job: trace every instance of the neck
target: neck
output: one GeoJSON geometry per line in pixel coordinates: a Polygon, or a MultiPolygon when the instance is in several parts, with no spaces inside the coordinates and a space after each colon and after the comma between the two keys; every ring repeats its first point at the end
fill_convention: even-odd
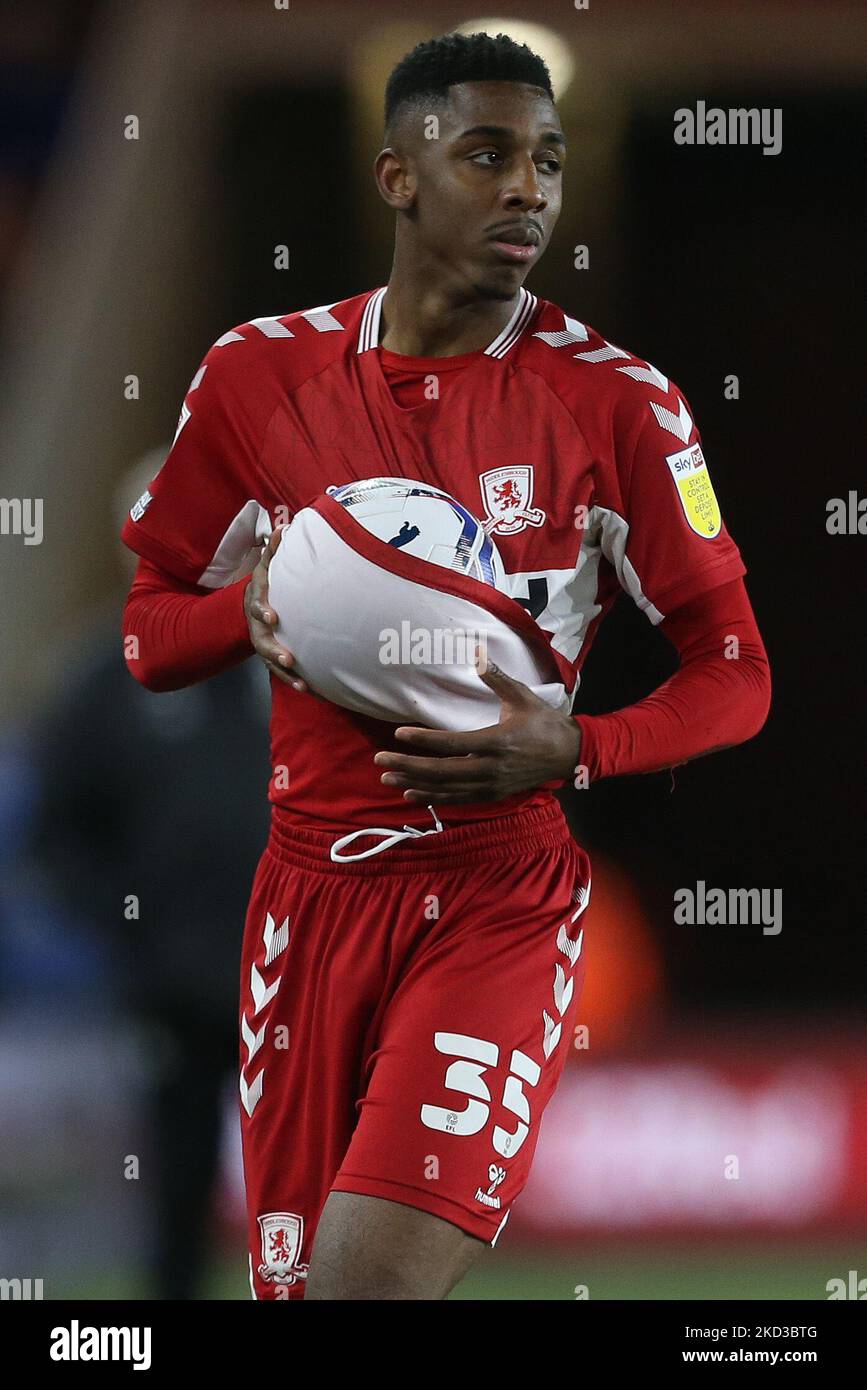
{"type": "Polygon", "coordinates": [[[417,357],[449,357],[484,349],[496,338],[510,320],[518,304],[518,293],[506,300],[483,297],[463,285],[436,282],[436,277],[417,260],[409,265],[396,254],[382,308],[381,346],[398,354],[417,357]]]}

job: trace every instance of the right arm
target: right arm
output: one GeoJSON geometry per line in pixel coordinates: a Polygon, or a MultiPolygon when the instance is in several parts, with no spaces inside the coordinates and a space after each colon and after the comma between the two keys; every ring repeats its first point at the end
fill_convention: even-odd
{"type": "Polygon", "coordinates": [[[223,337],[206,355],[187,392],[173,445],[160,472],[131,510],[121,536],[140,559],[123,617],[124,654],[130,672],[145,687],[158,692],[179,689],[230,668],[257,652],[275,676],[302,690],[306,686],[287,671],[293,657],[273,639],[277,617],[267,605],[268,566],[280,538],[268,515],[277,502],[270,479],[260,466],[260,453],[269,421],[280,398],[275,381],[263,368],[256,342],[234,332],[223,337]]]}
{"type": "Polygon", "coordinates": [[[129,672],[147,689],[157,692],[179,689],[220,673],[257,653],[275,676],[299,690],[306,690],[305,682],[287,672],[293,661],[292,655],[275,640],[272,631],[278,616],[267,604],[268,566],[281,536],[279,530],[273,533],[253,573],[215,592],[183,581],[148,560],[141,559],[124,609],[123,622],[124,653],[129,672]]]}

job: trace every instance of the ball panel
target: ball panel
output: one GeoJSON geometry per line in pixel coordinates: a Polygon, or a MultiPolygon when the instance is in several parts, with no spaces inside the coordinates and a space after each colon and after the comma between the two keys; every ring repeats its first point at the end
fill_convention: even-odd
{"type": "Polygon", "coordinates": [[[327,489],[366,530],[381,540],[414,556],[448,569],[452,569],[507,592],[502,566],[495,546],[477,518],[447,493],[431,485],[401,478],[374,478],[327,489]]]}

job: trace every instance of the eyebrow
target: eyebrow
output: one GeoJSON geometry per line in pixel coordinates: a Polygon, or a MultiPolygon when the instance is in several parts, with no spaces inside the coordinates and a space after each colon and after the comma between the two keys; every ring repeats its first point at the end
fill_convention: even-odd
{"type": "MultiPolygon", "coordinates": [[[[461,140],[473,137],[485,136],[491,138],[509,139],[514,137],[515,133],[512,128],[494,125],[486,125],[482,124],[466,129],[455,138],[461,140]]],[[[543,132],[540,138],[540,143],[553,143],[565,148],[566,142],[562,133],[552,128],[543,132]]]]}

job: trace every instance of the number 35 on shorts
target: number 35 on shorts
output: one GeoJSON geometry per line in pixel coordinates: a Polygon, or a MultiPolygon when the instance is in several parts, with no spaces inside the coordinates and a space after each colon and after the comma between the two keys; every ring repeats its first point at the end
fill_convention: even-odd
{"type": "MultiPolygon", "coordinates": [[[[434,1036],[434,1046],[442,1055],[456,1058],[446,1067],[445,1087],[469,1099],[463,1109],[422,1104],[420,1114],[423,1124],[431,1129],[461,1136],[475,1135],[483,1129],[489,1120],[491,1093],[483,1077],[486,1070],[498,1065],[500,1048],[495,1043],[467,1035],[438,1031],[434,1036]]],[[[495,1151],[505,1157],[512,1157],[519,1151],[529,1132],[530,1105],[523,1086],[535,1087],[541,1074],[541,1067],[523,1052],[516,1049],[511,1053],[510,1072],[504,1084],[502,1106],[517,1118],[517,1127],[511,1132],[499,1125],[494,1126],[492,1141],[495,1151]]]]}

